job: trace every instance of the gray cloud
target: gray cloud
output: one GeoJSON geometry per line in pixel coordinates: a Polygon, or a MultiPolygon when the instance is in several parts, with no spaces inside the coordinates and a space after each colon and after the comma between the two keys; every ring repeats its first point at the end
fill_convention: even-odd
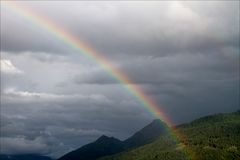
{"type": "MultiPolygon", "coordinates": [[[[39,154],[49,154],[55,156],[59,156],[90,141],[92,141],[101,135],[105,134],[110,136],[114,135],[120,138],[125,138],[141,127],[140,121],[146,124],[151,119],[150,115],[140,108],[138,103],[134,100],[128,99],[113,100],[103,95],[61,95],[53,94],[11,90],[4,91],[1,97],[4,103],[4,107],[1,110],[1,137],[6,140],[1,141],[1,145],[7,146],[3,151],[5,153],[32,153],[38,149],[29,151],[22,149],[18,149],[18,145],[14,148],[8,147],[8,143],[12,144],[16,137],[26,137],[20,141],[19,140],[20,145],[26,145],[26,147],[31,144],[40,143],[34,140],[39,137],[44,140],[44,145],[48,146],[43,149],[43,151],[39,150],[39,154]],[[133,121],[127,123],[128,120],[133,121]]],[[[38,146],[43,144],[35,144],[38,146]]]]}
{"type": "MultiPolygon", "coordinates": [[[[238,13],[237,2],[227,3],[212,2],[205,5],[197,4],[174,2],[154,2],[150,3],[140,2],[98,2],[93,4],[92,2],[86,3],[87,2],[73,4],[65,2],[53,3],[46,4],[42,2],[29,3],[35,10],[52,19],[68,30],[74,35],[86,41],[99,51],[108,55],[119,54],[149,54],[157,56],[164,56],[167,54],[172,54],[195,51],[207,53],[212,50],[217,51],[224,46],[232,46],[237,48],[239,40],[237,32],[239,33],[238,13]],[[69,5],[69,9],[65,8],[69,5]]],[[[5,15],[3,21],[6,27],[2,27],[2,36],[3,40],[2,48],[7,50],[11,49],[16,51],[23,50],[32,50],[43,51],[43,50],[59,52],[69,52],[68,46],[62,45],[60,40],[56,40],[46,32],[39,26],[28,25],[25,20],[9,17],[7,16],[16,16],[4,11],[5,15]],[[18,30],[14,27],[18,23],[18,30]],[[24,36],[24,41],[21,40],[24,36]]]]}
{"type": "Polygon", "coordinates": [[[41,141],[44,141],[40,138],[42,137],[37,137],[36,139],[32,140],[28,140],[23,137],[12,138],[4,137],[2,138],[0,138],[1,142],[1,152],[7,154],[5,153],[11,154],[15,153],[13,154],[19,153],[19,154],[23,153],[38,154],[45,154],[49,152],[48,149],[49,149],[48,145],[41,141]]]}

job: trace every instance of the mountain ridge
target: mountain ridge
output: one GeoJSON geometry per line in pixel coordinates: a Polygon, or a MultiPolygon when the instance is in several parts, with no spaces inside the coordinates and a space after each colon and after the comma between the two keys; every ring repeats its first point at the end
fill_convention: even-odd
{"type": "Polygon", "coordinates": [[[195,120],[189,123],[181,125],[174,127],[183,137],[177,141],[172,138],[172,137],[164,135],[159,137],[158,139],[153,142],[126,152],[122,152],[111,156],[103,157],[97,160],[226,160],[240,160],[240,112],[238,112],[210,115],[212,116],[206,116],[195,120]]]}
{"type": "Polygon", "coordinates": [[[123,142],[125,146],[126,149],[129,149],[144,145],[149,143],[153,141],[159,137],[159,136],[163,134],[167,134],[167,129],[166,131],[167,125],[159,119],[155,119],[149,124],[141,129],[131,136],[125,140],[123,142]]]}
{"type": "Polygon", "coordinates": [[[91,143],[85,145],[73,151],[66,154],[58,159],[59,160],[94,160],[103,156],[106,156],[114,154],[128,150],[134,148],[150,143],[159,137],[160,134],[165,134],[166,132],[165,128],[166,124],[159,119],[155,119],[150,123],[146,126],[128,138],[126,140],[122,141],[114,137],[109,137],[105,135],[100,136],[98,139],[91,143]],[[111,149],[114,148],[113,150],[111,149]]]}
{"type": "Polygon", "coordinates": [[[113,137],[110,137],[103,135],[93,142],[83,146],[59,158],[59,160],[94,160],[98,158],[103,156],[110,155],[123,151],[124,147],[121,141],[113,137]]]}
{"type": "MultiPolygon", "coordinates": [[[[196,119],[191,122],[175,126],[171,129],[175,129],[185,136],[179,142],[175,140],[168,134],[165,123],[158,119],[153,120],[153,121],[125,140],[122,141],[114,137],[110,137],[105,135],[101,136],[93,142],[83,146],[63,156],[58,160],[141,160],[207,160],[217,160],[219,159],[240,160],[240,111],[236,111],[238,112],[214,114],[216,115],[210,115],[196,119]],[[185,146],[189,152],[193,153],[190,159],[189,155],[184,151],[182,146],[185,146]],[[70,153],[74,155],[74,157],[68,156],[70,153]]],[[[50,157],[30,154],[14,155],[0,155],[0,160],[52,160],[50,157]]]]}

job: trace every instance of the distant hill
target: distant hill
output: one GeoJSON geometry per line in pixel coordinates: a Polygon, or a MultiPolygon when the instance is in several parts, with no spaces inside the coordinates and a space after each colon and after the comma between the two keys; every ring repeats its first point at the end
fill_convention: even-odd
{"type": "Polygon", "coordinates": [[[30,154],[23,154],[21,155],[0,155],[0,160],[52,160],[50,157],[38,155],[30,154]]]}
{"type": "Polygon", "coordinates": [[[128,149],[141,146],[149,143],[154,141],[155,140],[161,135],[163,135],[167,133],[166,128],[167,128],[166,124],[161,121],[162,120],[157,119],[139,131],[137,132],[132,136],[127,139],[123,142],[125,146],[126,149],[128,149]]]}
{"type": "Polygon", "coordinates": [[[236,113],[222,114],[214,115],[201,118],[192,122],[188,124],[181,125],[176,127],[176,130],[181,133],[182,137],[180,142],[176,141],[172,137],[168,135],[164,135],[160,136],[157,140],[149,144],[127,151],[110,156],[101,158],[98,160],[191,160],[189,159],[196,160],[240,160],[240,112],[234,112],[236,113]]]}
{"type": "Polygon", "coordinates": [[[122,141],[112,137],[108,137],[103,135],[104,136],[102,136],[94,142],[86,145],[80,148],[65,155],[58,160],[94,160],[100,157],[113,154],[118,153],[124,150],[124,146],[122,142],[122,141]]]}
{"type": "Polygon", "coordinates": [[[117,139],[112,137],[102,136],[94,142],[86,145],[61,157],[59,160],[95,160],[98,158],[109,155],[115,154],[120,152],[125,151],[131,148],[135,148],[152,142],[158,138],[161,134],[165,134],[166,132],[166,124],[164,123],[160,120],[154,120],[154,121],[139,131],[129,138],[124,141],[121,141],[117,139]]]}

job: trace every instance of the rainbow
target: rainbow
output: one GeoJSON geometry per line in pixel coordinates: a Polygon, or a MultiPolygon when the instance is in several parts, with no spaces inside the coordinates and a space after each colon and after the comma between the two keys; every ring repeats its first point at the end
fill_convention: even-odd
{"type": "Polygon", "coordinates": [[[167,128],[171,135],[177,140],[183,136],[175,130],[171,128],[173,124],[161,107],[157,105],[152,98],[145,94],[143,90],[140,86],[134,85],[134,82],[129,79],[126,74],[125,74],[120,70],[113,65],[104,55],[98,52],[78,38],[79,37],[75,37],[65,30],[58,25],[53,22],[49,19],[38,14],[32,10],[28,7],[21,5],[17,4],[17,2],[11,1],[1,1],[1,5],[13,12],[29,21],[35,25],[40,27],[54,36],[58,39],[62,41],[67,45],[77,51],[81,54],[95,62],[100,66],[112,77],[117,81],[132,95],[136,98],[149,113],[156,118],[160,119],[166,123],[168,127],[167,128]]]}
{"type": "Polygon", "coordinates": [[[169,125],[170,127],[172,124],[170,120],[169,120],[162,110],[150,97],[146,95],[142,89],[139,86],[135,85],[131,85],[135,83],[129,79],[122,71],[115,67],[114,66],[107,58],[89,46],[79,39],[80,38],[75,37],[63,29],[58,25],[54,23],[45,17],[42,16],[33,11],[25,6],[19,6],[16,2],[12,1],[4,1],[6,5],[5,6],[26,19],[36,25],[39,26],[47,31],[59,39],[72,48],[76,50],[83,55],[99,64],[108,74],[120,83],[135,97],[143,104],[142,106],[155,117],[159,118],[169,125]]]}

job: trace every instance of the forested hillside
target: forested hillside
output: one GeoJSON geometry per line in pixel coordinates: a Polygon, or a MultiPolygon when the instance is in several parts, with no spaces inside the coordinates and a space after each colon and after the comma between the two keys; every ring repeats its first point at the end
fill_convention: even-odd
{"type": "Polygon", "coordinates": [[[190,159],[197,160],[236,160],[240,159],[240,112],[225,114],[220,114],[201,118],[190,123],[178,126],[176,129],[182,135],[180,142],[175,140],[170,136],[163,135],[154,142],[132,150],[117,154],[112,156],[101,158],[101,160],[186,160],[190,159]]]}

